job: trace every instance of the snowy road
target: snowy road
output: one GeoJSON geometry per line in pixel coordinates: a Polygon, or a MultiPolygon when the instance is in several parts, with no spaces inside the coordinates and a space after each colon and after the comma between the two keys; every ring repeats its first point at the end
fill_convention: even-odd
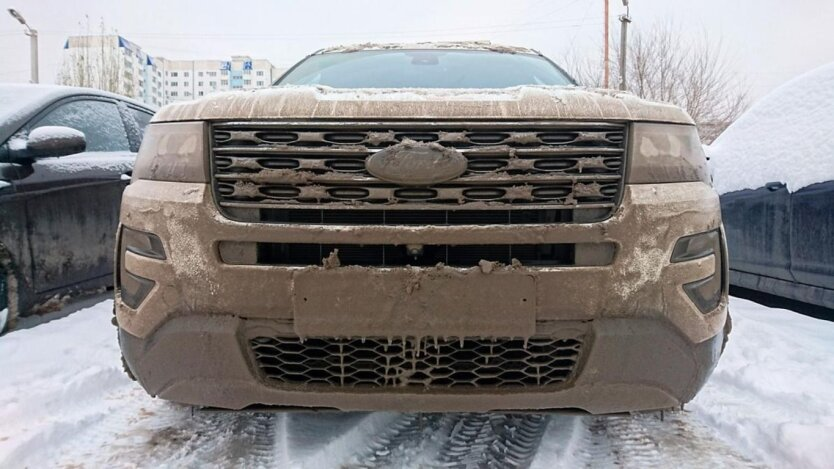
{"type": "Polygon", "coordinates": [[[432,414],[355,413],[231,413],[199,412],[150,398],[121,372],[114,329],[110,323],[112,302],[106,301],[68,317],[0,338],[0,467],[388,467],[694,467],[830,467],[834,458],[834,324],[733,298],[731,305],[735,327],[728,349],[711,381],[686,411],[631,416],[432,414]]]}

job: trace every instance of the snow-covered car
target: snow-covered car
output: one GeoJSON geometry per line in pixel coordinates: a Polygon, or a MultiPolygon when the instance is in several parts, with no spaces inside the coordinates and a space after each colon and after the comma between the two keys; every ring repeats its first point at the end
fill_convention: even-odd
{"type": "Polygon", "coordinates": [[[143,104],[114,94],[89,89],[57,86],[0,84],[0,313],[0,332],[11,319],[37,310],[40,305],[53,298],[59,299],[72,292],[92,290],[112,285],[114,242],[121,194],[127,183],[143,133],[155,110],[143,104]]]}
{"type": "Polygon", "coordinates": [[[236,409],[258,404],[360,410],[478,411],[571,408],[603,413],[678,407],[695,396],[718,360],[728,328],[726,267],[719,201],[710,184],[705,157],[692,119],[679,107],[646,101],[626,93],[578,88],[560,68],[534,50],[481,43],[340,46],[315,53],[291,69],[270,89],[230,92],[164,107],[150,124],[122,203],[115,311],[127,368],[150,394],[181,403],[236,409]]]}
{"type": "Polygon", "coordinates": [[[737,286],[834,309],[834,63],[817,69],[788,82],[760,100],[725,131],[708,149],[716,188],[720,195],[729,249],[730,283],[737,286]]]}

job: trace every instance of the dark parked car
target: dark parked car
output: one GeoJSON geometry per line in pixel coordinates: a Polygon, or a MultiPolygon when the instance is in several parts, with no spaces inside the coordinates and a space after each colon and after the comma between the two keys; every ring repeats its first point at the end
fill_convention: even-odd
{"type": "Polygon", "coordinates": [[[721,135],[709,149],[716,188],[719,192],[729,251],[731,285],[834,309],[834,138],[834,67],[834,63],[812,71],[789,82],[762,98],[721,135]]]}
{"type": "Polygon", "coordinates": [[[113,251],[121,194],[128,181],[144,130],[155,111],[143,104],[117,95],[90,89],[39,85],[0,85],[0,332],[10,319],[36,311],[38,306],[52,298],[60,298],[71,292],[90,290],[112,285],[113,251]]]}
{"type": "Polygon", "coordinates": [[[791,193],[783,182],[773,182],[759,189],[735,191],[721,196],[721,205],[729,247],[731,284],[737,286],[834,309],[834,180],[812,185],[791,193]]]}

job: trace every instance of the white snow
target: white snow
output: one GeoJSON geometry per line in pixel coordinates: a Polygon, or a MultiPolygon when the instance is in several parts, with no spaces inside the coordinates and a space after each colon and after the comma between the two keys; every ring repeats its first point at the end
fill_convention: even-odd
{"type": "Polygon", "coordinates": [[[135,154],[128,152],[86,152],[62,157],[41,159],[37,161],[37,164],[45,166],[54,171],[65,173],[76,173],[94,170],[105,170],[115,172],[124,172],[132,170],[135,158],[135,154]]]}
{"type": "Polygon", "coordinates": [[[770,182],[781,182],[786,184],[789,191],[793,192],[809,185],[834,179],[834,62],[802,75],[781,86],[758,101],[723,133],[707,149],[713,174],[715,187],[719,194],[745,189],[756,189],[770,182]]]}
{"type": "Polygon", "coordinates": [[[438,88],[432,89],[414,88],[335,88],[323,85],[311,85],[307,86],[295,85],[281,87],[284,88],[313,89],[317,100],[326,101],[432,101],[440,99],[457,102],[482,101],[509,101],[521,99],[521,94],[525,89],[535,87],[528,85],[498,89],[448,89],[438,88]]]}
{"type": "Polygon", "coordinates": [[[83,132],[69,127],[53,126],[42,126],[32,130],[29,134],[27,141],[26,140],[27,146],[39,144],[46,140],[53,139],[69,140],[85,137],[83,132]]]}
{"type": "Polygon", "coordinates": [[[747,455],[775,467],[830,467],[834,462],[834,324],[782,310],[766,308],[746,300],[733,298],[731,304],[734,329],[724,355],[708,384],[689,406],[704,422],[713,427],[728,441],[732,441],[747,455]]]}
{"type": "MultiPolygon", "coordinates": [[[[378,467],[432,467],[437,453],[453,454],[470,449],[461,427],[481,417],[456,414],[426,415],[426,427],[411,414],[373,413],[191,413],[188,408],[152,398],[122,373],[115,328],[110,324],[112,303],[108,300],[64,318],[0,336],[0,467],[349,467],[369,465],[369,458],[378,467]]],[[[745,467],[763,463],[776,468],[831,468],[834,452],[834,324],[732,298],[731,303],[735,327],[727,349],[710,382],[684,412],[668,412],[661,422],[658,413],[612,417],[557,415],[548,418],[544,435],[533,462],[533,467],[745,467]]],[[[492,427],[487,420],[480,433],[488,444],[492,427]]]]}

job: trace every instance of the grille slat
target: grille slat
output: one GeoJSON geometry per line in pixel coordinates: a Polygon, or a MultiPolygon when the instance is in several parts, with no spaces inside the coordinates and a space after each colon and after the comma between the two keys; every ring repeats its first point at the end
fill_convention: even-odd
{"type": "MultiPolygon", "coordinates": [[[[237,215],[244,209],[276,209],[335,208],[349,204],[351,210],[384,206],[384,212],[400,209],[449,211],[474,208],[486,210],[551,208],[559,210],[608,209],[609,215],[620,201],[625,163],[626,128],[625,124],[562,122],[536,123],[512,122],[392,122],[388,123],[336,122],[231,122],[214,124],[212,145],[214,194],[222,211],[229,217],[227,209],[234,208],[237,215]],[[365,169],[365,160],[376,152],[407,139],[438,144],[458,150],[468,161],[467,170],[457,178],[428,186],[409,186],[378,179],[365,169]],[[270,187],[281,187],[281,191],[263,190],[270,187]],[[297,187],[295,196],[286,186],[297,187]]],[[[259,213],[246,219],[262,219],[259,213]]]]}
{"type": "Polygon", "coordinates": [[[302,341],[294,337],[260,337],[250,339],[249,344],[258,368],[267,382],[280,385],[363,388],[415,388],[424,389],[529,387],[554,386],[567,382],[573,375],[582,350],[582,338],[555,338],[535,337],[528,340],[511,338],[493,339],[474,338],[421,340],[369,338],[363,339],[311,338],[302,341]]]}

